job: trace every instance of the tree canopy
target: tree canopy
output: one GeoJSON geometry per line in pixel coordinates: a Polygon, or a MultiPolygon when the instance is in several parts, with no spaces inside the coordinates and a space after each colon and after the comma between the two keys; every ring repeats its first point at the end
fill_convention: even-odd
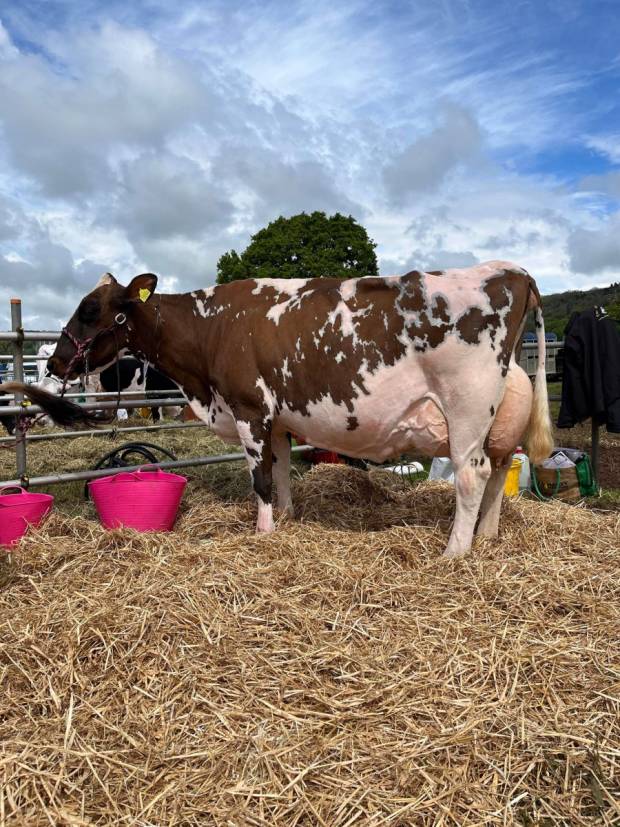
{"type": "Polygon", "coordinates": [[[351,277],[377,274],[376,244],[369,238],[365,229],[351,216],[344,216],[338,213],[328,217],[324,212],[314,212],[309,214],[303,213],[288,218],[280,217],[255,234],[246,250],[240,255],[234,250],[220,256],[217,267],[217,280],[219,284],[241,279],[270,277],[274,278],[351,277]]]}

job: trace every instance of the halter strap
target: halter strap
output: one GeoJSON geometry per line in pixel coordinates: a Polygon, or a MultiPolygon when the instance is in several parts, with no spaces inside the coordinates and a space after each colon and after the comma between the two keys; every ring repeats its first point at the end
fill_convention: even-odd
{"type": "Polygon", "coordinates": [[[67,327],[63,327],[61,331],[61,335],[65,335],[75,348],[75,352],[68,364],[63,377],[63,383],[60,395],[64,395],[69,375],[74,366],[79,359],[84,358],[85,364],[85,372],[88,373],[88,355],[95,341],[102,335],[109,332],[113,332],[116,340],[116,329],[127,321],[125,313],[117,313],[113,323],[107,327],[97,332],[92,336],[81,340],[76,337],[69,331],[67,327]]]}

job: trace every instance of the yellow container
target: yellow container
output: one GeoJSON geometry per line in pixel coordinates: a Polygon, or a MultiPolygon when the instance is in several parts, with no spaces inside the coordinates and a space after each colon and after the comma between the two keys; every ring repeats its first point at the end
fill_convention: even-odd
{"type": "Polygon", "coordinates": [[[505,496],[517,496],[519,493],[519,475],[521,467],[521,462],[517,459],[513,458],[511,465],[506,477],[504,490],[505,496]]]}

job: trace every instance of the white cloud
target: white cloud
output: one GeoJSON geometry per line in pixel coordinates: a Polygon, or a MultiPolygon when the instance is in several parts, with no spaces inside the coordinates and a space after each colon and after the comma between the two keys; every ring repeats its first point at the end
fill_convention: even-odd
{"type": "Polygon", "coordinates": [[[131,241],[145,238],[164,239],[178,236],[193,238],[202,237],[215,227],[227,226],[232,216],[232,204],[219,187],[212,182],[208,174],[192,159],[165,152],[149,152],[121,165],[121,180],[117,197],[118,203],[114,216],[114,223],[124,226],[131,241]]]}
{"type": "MultiPolygon", "coordinates": [[[[375,7],[366,0],[279,2],[223,2],[170,4],[159,0],[131,4],[86,0],[78,6],[50,1],[36,18],[28,5],[13,6],[0,29],[0,302],[19,287],[39,318],[60,319],[101,270],[110,269],[125,281],[142,269],[161,273],[163,289],[188,289],[214,281],[217,258],[230,248],[243,249],[252,234],[277,216],[316,209],[354,214],[377,243],[382,271],[403,272],[414,267],[438,269],[496,257],[512,259],[527,267],[547,291],[586,284],[615,273],[617,220],[608,214],[618,208],[618,136],[608,124],[600,131],[585,122],[594,110],[574,105],[574,98],[592,77],[565,51],[527,47],[540,20],[536,8],[521,9],[523,37],[518,34],[510,2],[489,9],[461,0],[446,0],[439,6],[425,0],[408,9],[375,7]],[[575,186],[564,183],[569,177],[539,161],[563,146],[589,148],[598,165],[575,186]]],[[[580,17],[557,11],[558,25],[583,25],[580,17]]]]}
{"type": "Polygon", "coordinates": [[[18,55],[18,51],[13,44],[9,35],[1,20],[0,21],[0,60],[10,60],[18,55]]]}
{"type": "Polygon", "coordinates": [[[595,136],[591,136],[586,139],[586,145],[607,158],[614,164],[620,164],[620,133],[614,134],[607,134],[595,136]]]}
{"type": "Polygon", "coordinates": [[[577,228],[572,231],[568,239],[568,249],[571,269],[578,273],[595,276],[605,273],[613,281],[620,281],[620,215],[616,214],[599,225],[596,229],[577,228]]]}
{"type": "Polygon", "coordinates": [[[616,199],[620,200],[620,171],[613,171],[608,173],[586,176],[580,182],[580,190],[587,192],[602,193],[611,196],[616,199]]]}
{"type": "Polygon", "coordinates": [[[482,138],[478,125],[469,112],[453,104],[444,103],[441,108],[440,122],[432,131],[419,137],[387,163],[384,169],[384,178],[388,193],[394,202],[401,203],[416,194],[431,191],[437,188],[451,171],[462,164],[468,163],[480,153],[482,146],[482,138]]]}

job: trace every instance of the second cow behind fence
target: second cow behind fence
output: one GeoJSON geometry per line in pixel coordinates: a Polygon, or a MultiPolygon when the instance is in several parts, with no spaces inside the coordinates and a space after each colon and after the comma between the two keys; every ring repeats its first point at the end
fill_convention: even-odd
{"type": "MultiPolygon", "coordinates": [[[[114,364],[106,368],[99,373],[90,375],[88,383],[88,389],[98,393],[134,392],[149,399],[173,398],[179,395],[179,386],[173,381],[155,368],[133,357],[124,357],[118,360],[118,366],[114,364]]],[[[152,407],[151,414],[153,421],[158,422],[162,416],[162,408],[152,407]]],[[[176,407],[167,408],[171,416],[177,415],[181,411],[181,407],[176,407]]]]}

